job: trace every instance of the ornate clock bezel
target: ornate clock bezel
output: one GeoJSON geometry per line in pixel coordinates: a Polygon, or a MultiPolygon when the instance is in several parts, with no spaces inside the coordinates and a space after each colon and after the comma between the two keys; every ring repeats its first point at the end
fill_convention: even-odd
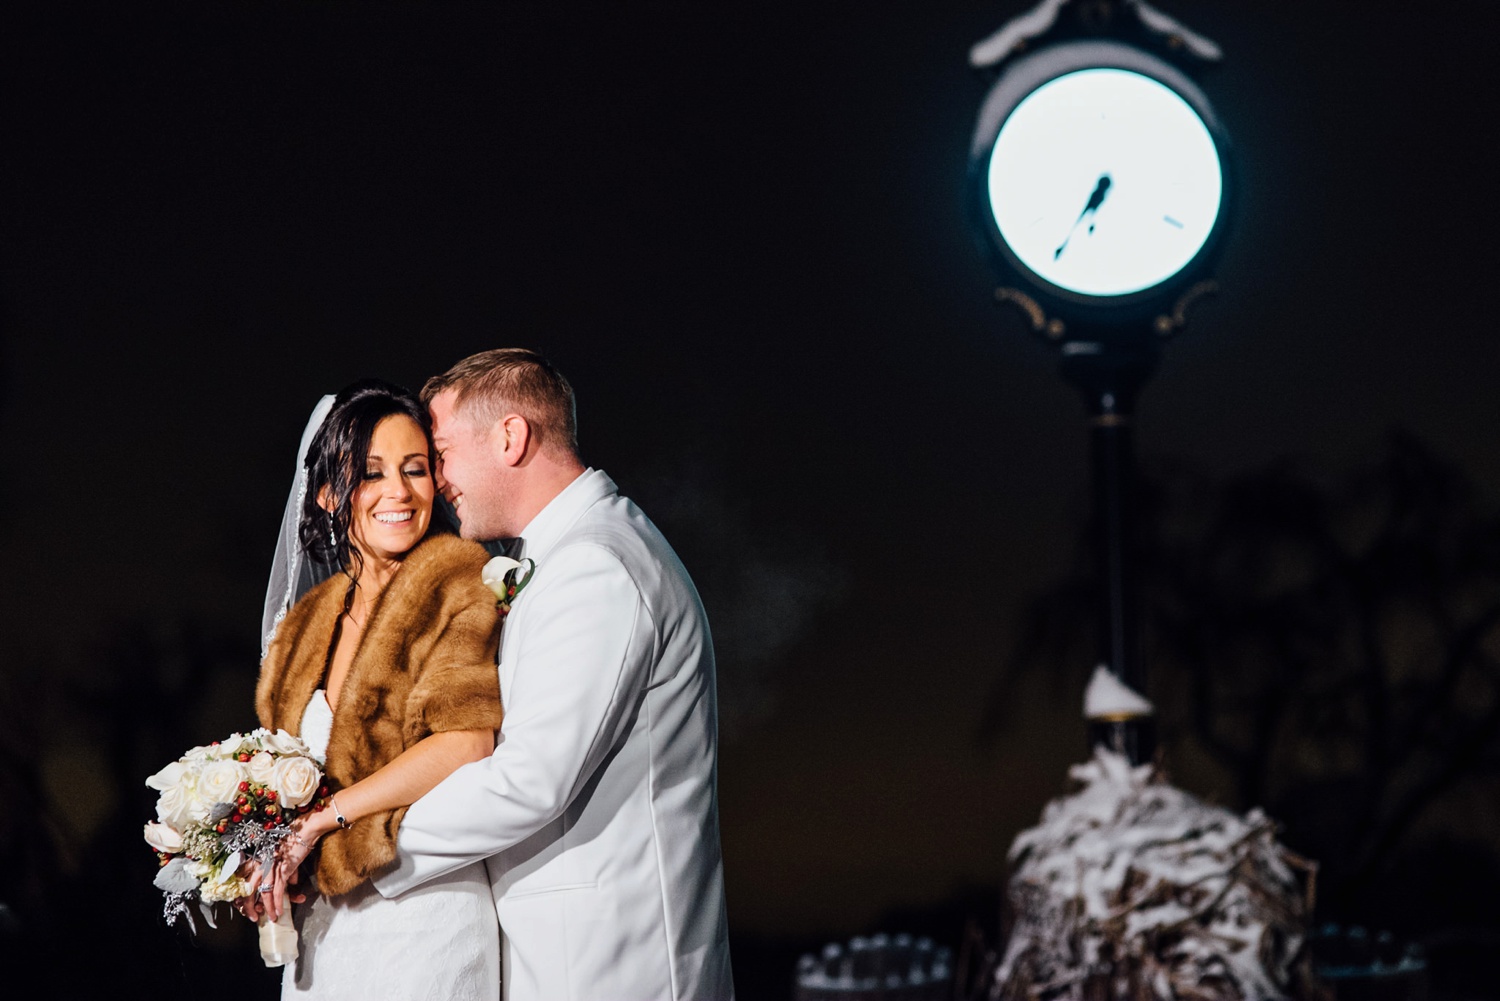
{"type": "Polygon", "coordinates": [[[969,155],[966,198],[985,253],[1003,274],[1013,275],[1024,292],[1037,298],[1046,311],[1076,319],[1108,324],[1170,312],[1171,302],[1208,273],[1223,246],[1235,190],[1229,140],[1214,108],[1194,81],[1170,63],[1135,46],[1111,40],[1085,39],[1059,42],[1018,57],[1006,65],[982,104],[969,155]],[[1208,236],[1193,257],[1169,277],[1145,289],[1118,295],[1093,295],[1064,288],[1035,273],[1020,260],[1000,232],[989,202],[988,179],[991,152],[1003,125],[1022,101],[1043,85],[1066,74],[1093,68],[1122,69],[1153,79],[1178,95],[1200,117],[1218,153],[1222,188],[1219,210],[1208,236]]]}

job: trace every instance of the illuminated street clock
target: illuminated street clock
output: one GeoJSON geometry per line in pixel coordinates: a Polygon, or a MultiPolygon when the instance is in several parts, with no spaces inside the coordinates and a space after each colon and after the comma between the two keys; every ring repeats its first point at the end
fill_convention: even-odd
{"type": "Polygon", "coordinates": [[[1108,40],[1077,40],[1044,47],[1008,63],[982,108],[970,156],[969,183],[974,212],[989,249],[1027,292],[1050,313],[1104,322],[1161,313],[1207,270],[1224,226],[1230,186],[1226,168],[1226,139],[1213,109],[1197,86],[1176,67],[1138,48],[1108,40]]]}

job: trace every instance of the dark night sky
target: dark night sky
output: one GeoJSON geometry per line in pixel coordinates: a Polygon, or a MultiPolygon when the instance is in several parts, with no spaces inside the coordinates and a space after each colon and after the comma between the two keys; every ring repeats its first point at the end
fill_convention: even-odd
{"type": "MultiPolygon", "coordinates": [[[[25,4],[5,14],[0,423],[14,458],[4,471],[0,637],[7,667],[98,683],[96,649],[121,622],[211,621],[246,637],[246,659],[205,704],[200,740],[249,723],[256,623],[300,429],[317,396],[369,373],[412,385],[474,350],[517,343],[548,352],[578,388],[584,453],[659,519],[703,586],[724,659],[721,794],[731,922],[753,935],[863,932],[883,911],[999,880],[1008,839],[1034,818],[1081,750],[1080,687],[1037,688],[1012,730],[990,746],[976,741],[981,706],[1027,598],[1068,570],[1088,497],[1083,412],[1043,349],[997,307],[960,209],[967,140],[985,85],[966,65],[967,47],[1024,7],[1017,3],[933,0],[920,4],[25,4]]],[[[1217,298],[1173,346],[1140,407],[1140,451],[1230,473],[1291,455],[1334,473],[1373,457],[1390,427],[1407,428],[1498,493],[1500,347],[1494,321],[1497,211],[1493,3],[1432,0],[1428,3],[1166,0],[1161,5],[1222,45],[1228,58],[1201,78],[1235,140],[1243,192],[1217,298]]],[[[47,774],[61,784],[88,773],[87,721],[51,709],[47,774]]],[[[84,828],[126,790],[64,807],[84,828]]]]}

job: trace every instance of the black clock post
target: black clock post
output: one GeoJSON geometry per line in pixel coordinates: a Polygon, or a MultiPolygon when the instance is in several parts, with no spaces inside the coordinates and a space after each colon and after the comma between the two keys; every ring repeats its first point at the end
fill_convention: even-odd
{"type": "MultiPolygon", "coordinates": [[[[1058,353],[1062,377],[1082,394],[1090,419],[1094,546],[1098,581],[1097,658],[1131,691],[1149,697],[1147,671],[1141,652],[1137,587],[1138,550],[1133,420],[1138,394],[1156,371],[1163,343],[1184,327],[1192,303],[1216,288],[1210,272],[1222,244],[1231,193],[1227,138],[1211,105],[1187,71],[1220,58],[1218,46],[1139,0],[1045,0],[973,47],[971,63],[995,76],[977,123],[969,158],[968,203],[981,246],[1002,277],[996,300],[1019,309],[1034,333],[1058,353]]],[[[1088,739],[1141,763],[1156,753],[1152,714],[1126,701],[1089,715],[1088,739]]]]}
{"type": "MultiPolygon", "coordinates": [[[[1081,393],[1089,416],[1092,490],[1093,494],[1091,534],[1097,584],[1096,644],[1099,664],[1107,665],[1124,684],[1138,693],[1147,692],[1146,668],[1140,645],[1138,590],[1139,540],[1135,512],[1137,489],[1133,422],[1137,396],[1155,370],[1159,354],[1149,342],[1135,345],[1100,340],[1066,340],[1060,368],[1062,376],[1081,393]]],[[[1151,759],[1155,751],[1154,718],[1148,713],[1116,710],[1093,714],[1087,720],[1089,746],[1105,746],[1138,763],[1151,759]]]]}

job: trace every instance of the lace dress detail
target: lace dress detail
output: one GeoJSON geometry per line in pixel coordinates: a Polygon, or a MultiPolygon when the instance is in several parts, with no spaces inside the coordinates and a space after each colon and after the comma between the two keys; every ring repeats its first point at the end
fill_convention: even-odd
{"type": "MultiPolygon", "coordinates": [[[[497,1001],[500,997],[499,929],[484,863],[475,863],[416,888],[393,900],[384,899],[369,881],[339,898],[314,897],[293,909],[299,933],[299,959],[285,968],[281,997],[327,1001],[367,1001],[372,998],[419,999],[434,1001],[497,1001]]],[[[324,690],[318,689],[305,709],[299,733],[320,761],[326,754],[333,716],[324,690]]]]}

